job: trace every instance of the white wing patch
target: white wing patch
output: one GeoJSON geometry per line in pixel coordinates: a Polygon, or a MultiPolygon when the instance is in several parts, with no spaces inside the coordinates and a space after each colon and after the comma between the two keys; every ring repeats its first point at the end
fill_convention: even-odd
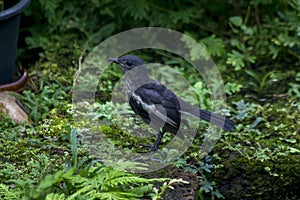
{"type": "Polygon", "coordinates": [[[131,95],[131,96],[137,103],[138,104],[142,106],[142,108],[150,114],[154,114],[155,116],[159,118],[163,121],[166,122],[171,125],[175,127],[177,127],[178,126],[176,122],[175,122],[166,115],[166,112],[162,113],[157,107],[159,107],[163,108],[164,107],[158,104],[157,106],[154,104],[149,105],[144,102],[143,101],[140,97],[133,92],[131,95]]]}

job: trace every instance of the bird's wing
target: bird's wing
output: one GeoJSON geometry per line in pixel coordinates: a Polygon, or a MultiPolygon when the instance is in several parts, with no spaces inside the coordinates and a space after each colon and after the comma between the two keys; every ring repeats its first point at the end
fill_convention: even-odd
{"type": "Polygon", "coordinates": [[[226,131],[231,132],[236,129],[233,121],[223,116],[206,110],[200,109],[197,107],[189,104],[183,100],[181,99],[179,99],[179,100],[181,107],[180,113],[187,116],[191,116],[199,118],[217,126],[218,127],[223,129],[226,131]]]}
{"type": "Polygon", "coordinates": [[[142,86],[134,91],[131,96],[131,100],[135,101],[139,105],[143,108],[144,111],[151,115],[152,114],[162,120],[174,127],[178,127],[180,123],[180,116],[178,106],[179,108],[179,104],[175,94],[163,85],[158,83],[149,83],[142,86]]]}

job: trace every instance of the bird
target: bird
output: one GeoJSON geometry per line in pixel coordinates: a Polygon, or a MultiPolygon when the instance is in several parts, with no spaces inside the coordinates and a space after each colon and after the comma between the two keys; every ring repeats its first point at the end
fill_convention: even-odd
{"type": "Polygon", "coordinates": [[[184,121],[180,119],[182,115],[192,116],[211,123],[218,127],[223,129],[228,132],[231,132],[235,130],[235,126],[233,121],[218,114],[216,114],[206,110],[198,108],[197,106],[191,105],[179,97],[171,90],[161,83],[149,77],[145,62],[139,57],[132,55],[125,55],[125,56],[114,58],[109,58],[108,60],[119,65],[123,73],[124,74],[130,74],[125,77],[125,92],[131,108],[135,114],[140,116],[144,122],[148,124],[157,131],[155,144],[150,146],[150,151],[153,152],[157,151],[163,137],[166,132],[176,135],[180,138],[184,138],[183,134],[180,130],[180,125],[184,121]]]}

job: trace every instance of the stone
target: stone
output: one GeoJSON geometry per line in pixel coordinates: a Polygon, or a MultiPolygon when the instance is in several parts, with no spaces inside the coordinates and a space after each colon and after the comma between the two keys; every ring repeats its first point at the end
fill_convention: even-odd
{"type": "Polygon", "coordinates": [[[4,113],[9,117],[17,124],[21,124],[29,121],[28,118],[28,116],[23,107],[15,96],[10,95],[14,93],[10,92],[0,92],[0,114],[4,113]]]}

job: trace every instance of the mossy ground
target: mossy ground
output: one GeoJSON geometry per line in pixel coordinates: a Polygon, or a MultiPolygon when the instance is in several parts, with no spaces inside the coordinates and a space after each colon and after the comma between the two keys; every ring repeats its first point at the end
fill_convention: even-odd
{"type": "MultiPolygon", "coordinates": [[[[214,170],[212,177],[219,191],[228,199],[299,199],[298,191],[300,164],[299,148],[300,138],[299,120],[300,116],[298,102],[285,97],[264,103],[257,103],[254,99],[249,100],[248,116],[244,119],[236,120],[238,129],[234,134],[224,133],[211,154],[216,158],[213,163],[217,166],[214,170]],[[257,124],[252,125],[258,117],[263,118],[257,124]]],[[[57,99],[64,102],[60,108],[50,105],[48,114],[36,124],[17,125],[2,115],[1,126],[0,151],[1,164],[0,173],[2,183],[10,183],[11,179],[30,178],[37,181],[48,173],[53,173],[65,163],[66,157],[70,155],[68,135],[66,127],[75,125],[70,110],[70,98],[57,99]]],[[[138,145],[142,143],[152,143],[155,139],[138,140],[113,125],[103,125],[100,129],[114,141],[117,146],[124,148],[131,148],[141,151],[138,145]]],[[[61,74],[54,68],[58,65],[51,64],[52,68],[32,72],[37,83],[44,79],[51,83],[58,83],[63,87],[69,87],[71,76],[66,78],[64,69],[61,74]],[[57,74],[46,80],[44,74],[57,74]]],[[[191,164],[196,163],[199,149],[199,139],[196,139],[184,157],[191,164]]],[[[80,155],[87,155],[87,151],[82,147],[80,155]]],[[[162,142],[167,144],[170,135],[162,142]]],[[[48,62],[42,66],[49,66],[48,62]]]]}
{"type": "MultiPolygon", "coordinates": [[[[227,102],[237,127],[236,131],[232,133],[222,132],[222,136],[209,156],[213,158],[210,164],[214,165],[213,172],[205,173],[210,180],[226,199],[300,199],[298,192],[300,183],[300,123],[300,113],[299,96],[288,94],[290,81],[297,84],[294,77],[297,72],[291,64],[286,68],[275,66],[271,69],[279,70],[280,78],[276,83],[267,84],[258,92],[248,84],[249,77],[242,70],[236,71],[229,69],[222,72],[226,82],[238,80],[239,84],[243,85],[243,89],[239,90],[228,97],[227,102]]],[[[12,186],[12,179],[31,179],[36,183],[47,174],[53,174],[58,170],[63,168],[71,154],[70,145],[70,127],[76,127],[71,110],[72,98],[72,85],[76,70],[86,53],[83,43],[73,35],[64,35],[49,39],[48,49],[44,49],[39,59],[34,61],[30,69],[31,79],[19,98],[29,112],[34,124],[16,125],[5,116],[1,116],[0,127],[0,182],[12,186]]],[[[101,125],[100,129],[121,148],[129,148],[138,151],[145,151],[140,148],[140,144],[154,143],[154,137],[141,140],[133,137],[125,131],[114,125],[101,125]]],[[[198,136],[188,150],[182,157],[182,164],[177,166],[182,168],[199,167],[198,163],[203,161],[199,156],[202,134],[205,129],[205,124],[198,132],[198,136]]],[[[114,85],[114,81],[118,79],[119,71],[113,71],[104,76],[96,96],[100,103],[105,104],[110,98],[110,93],[114,85]]],[[[83,144],[78,144],[79,157],[90,156],[83,144]]],[[[166,135],[162,142],[162,146],[168,143],[172,135],[166,135]]],[[[258,70],[258,74],[270,70],[268,65],[262,72],[258,70]]],[[[203,174],[199,174],[202,168],[196,174],[203,180],[203,174]]],[[[182,66],[176,66],[183,71],[187,69],[182,66]]],[[[173,175],[161,172],[161,176],[173,175]]],[[[103,110],[102,117],[105,116],[107,110],[103,110]]],[[[129,129],[129,124],[124,124],[125,128],[129,129]]],[[[195,80],[194,76],[188,77],[195,80]]]]}

